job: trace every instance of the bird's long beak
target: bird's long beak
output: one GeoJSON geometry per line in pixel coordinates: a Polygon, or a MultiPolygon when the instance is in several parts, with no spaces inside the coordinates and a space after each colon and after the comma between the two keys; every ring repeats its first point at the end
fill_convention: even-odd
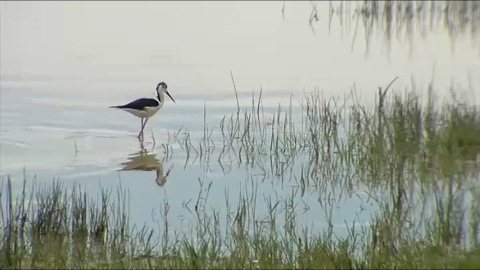
{"type": "Polygon", "coordinates": [[[169,93],[170,92],[166,91],[166,94],[171,98],[174,103],[177,103],[175,101],[169,93]]]}

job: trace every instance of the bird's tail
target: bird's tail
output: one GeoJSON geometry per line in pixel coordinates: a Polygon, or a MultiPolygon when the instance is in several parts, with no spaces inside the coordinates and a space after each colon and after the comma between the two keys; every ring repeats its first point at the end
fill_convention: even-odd
{"type": "Polygon", "coordinates": [[[109,106],[108,108],[118,109],[122,106],[116,105],[118,106],[109,106]]]}

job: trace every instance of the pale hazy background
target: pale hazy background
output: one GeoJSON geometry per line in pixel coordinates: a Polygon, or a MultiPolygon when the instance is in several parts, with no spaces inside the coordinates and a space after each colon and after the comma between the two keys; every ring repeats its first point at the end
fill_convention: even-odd
{"type": "Polygon", "coordinates": [[[263,87],[264,91],[292,91],[296,93],[315,88],[342,90],[355,83],[362,91],[375,90],[377,86],[398,75],[401,83],[409,84],[411,75],[421,82],[430,79],[434,65],[438,85],[449,85],[451,81],[465,82],[468,72],[478,83],[480,73],[479,46],[467,40],[456,40],[454,52],[449,38],[442,29],[416,42],[412,54],[406,36],[403,42],[393,42],[390,57],[386,57],[386,50],[382,38],[372,41],[368,56],[365,55],[364,31],[360,30],[352,53],[351,35],[345,34],[342,40],[338,19],[334,18],[330,36],[328,32],[328,1],[317,2],[321,20],[315,24],[315,35],[307,23],[312,8],[310,2],[285,2],[285,20],[281,12],[283,5],[282,1],[166,2],[161,1],[137,2],[22,2],[1,2],[1,66],[2,84],[18,83],[19,77],[39,80],[51,91],[62,91],[66,97],[89,98],[89,103],[103,105],[94,99],[109,96],[112,101],[120,101],[150,92],[158,80],[165,80],[177,97],[218,93],[231,94],[232,89],[229,71],[233,70],[240,92],[263,87]]]}

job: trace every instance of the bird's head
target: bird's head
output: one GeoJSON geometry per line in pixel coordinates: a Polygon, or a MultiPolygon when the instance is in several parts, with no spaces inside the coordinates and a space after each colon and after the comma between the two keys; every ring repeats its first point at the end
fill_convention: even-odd
{"type": "Polygon", "coordinates": [[[172,100],[174,103],[175,101],[170,94],[167,89],[167,84],[164,82],[160,82],[157,86],[156,90],[157,90],[158,95],[160,95],[160,93],[164,93],[168,95],[172,100]]]}

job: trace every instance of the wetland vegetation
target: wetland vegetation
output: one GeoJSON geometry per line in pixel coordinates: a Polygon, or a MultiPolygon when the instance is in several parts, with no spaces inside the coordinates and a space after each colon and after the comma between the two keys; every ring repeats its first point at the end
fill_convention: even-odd
{"type": "MultiPolygon", "coordinates": [[[[196,223],[185,230],[169,229],[169,203],[165,200],[161,207],[162,220],[159,224],[160,237],[152,237],[154,229],[129,224],[128,196],[125,190],[103,190],[101,198],[92,198],[78,186],[68,189],[59,181],[49,186],[25,186],[21,196],[13,199],[10,181],[5,181],[1,192],[2,216],[1,252],[3,267],[28,268],[315,268],[460,268],[477,267],[480,263],[478,255],[480,211],[477,156],[480,151],[480,115],[476,105],[453,102],[437,102],[433,83],[423,98],[413,91],[402,94],[395,92],[394,81],[386,87],[379,88],[375,107],[355,103],[356,90],[352,90],[348,99],[341,102],[333,98],[323,99],[318,91],[307,95],[303,101],[301,121],[293,121],[291,107],[281,108],[273,115],[265,115],[262,111],[261,93],[252,99],[252,104],[222,119],[217,127],[205,127],[204,136],[199,142],[191,141],[188,131],[178,131],[172,136],[189,154],[188,158],[199,159],[206,163],[230,159],[235,165],[260,168],[266,174],[291,175],[286,181],[297,182],[293,193],[317,192],[320,198],[351,196],[360,185],[368,187],[366,200],[377,206],[378,210],[369,224],[347,224],[348,235],[337,236],[331,226],[318,235],[307,226],[298,226],[295,215],[307,207],[293,203],[292,197],[280,198],[255,192],[255,182],[247,179],[245,188],[240,190],[240,200],[232,204],[226,195],[227,213],[204,207],[209,195],[209,186],[201,182],[198,199],[191,208],[197,218],[196,223]],[[299,174],[290,174],[291,164],[303,153],[306,159],[299,174]],[[255,200],[260,200],[268,207],[268,216],[259,217],[253,204],[255,200]],[[210,135],[216,129],[220,131],[223,139],[219,142],[212,141],[210,135]],[[341,196],[332,196],[331,192],[342,192],[341,196]]],[[[326,221],[334,208],[326,199],[324,205],[326,221]]]]}
{"type": "MultiPolygon", "coordinates": [[[[410,43],[411,50],[415,47],[415,43],[420,42],[428,38],[430,34],[440,31],[450,38],[453,51],[456,40],[467,36],[475,45],[479,46],[480,4],[476,1],[329,1],[328,26],[329,34],[331,34],[332,25],[339,24],[342,38],[350,39],[353,51],[361,30],[364,31],[363,36],[366,44],[365,53],[370,52],[370,44],[373,39],[382,38],[387,51],[390,54],[392,44],[396,41],[400,42],[406,40],[410,43]]],[[[311,2],[312,8],[309,21],[313,31],[316,24],[326,14],[320,13],[315,2],[311,2]]],[[[288,10],[288,4],[285,4],[283,11],[288,10]]]]}
{"type": "MultiPolygon", "coordinates": [[[[137,168],[157,170],[157,184],[168,185],[169,169],[164,176],[162,164],[177,152],[185,153],[184,168],[195,162],[200,163],[207,173],[211,164],[220,165],[227,181],[229,171],[236,166],[247,170],[244,183],[239,189],[225,190],[225,194],[211,194],[211,184],[198,175],[198,197],[184,205],[195,221],[183,227],[172,226],[170,221],[179,217],[172,213],[167,197],[158,208],[158,228],[132,224],[128,216],[134,211],[150,211],[130,208],[128,191],[121,186],[116,189],[102,189],[99,196],[93,196],[77,184],[67,184],[61,181],[40,185],[25,176],[22,189],[15,197],[11,178],[5,177],[0,188],[0,267],[23,269],[77,268],[128,269],[178,268],[201,269],[249,268],[351,269],[436,268],[478,269],[480,265],[480,201],[478,156],[480,152],[480,112],[478,106],[458,97],[463,90],[452,86],[450,98],[438,99],[434,78],[425,89],[417,89],[414,81],[406,91],[395,87],[396,78],[379,78],[382,82],[373,99],[362,102],[355,86],[342,97],[327,97],[319,90],[308,92],[299,100],[291,99],[287,106],[279,105],[276,111],[264,111],[262,89],[253,92],[250,104],[240,104],[232,73],[232,100],[237,95],[237,108],[213,125],[208,124],[208,106],[203,109],[204,127],[200,136],[186,127],[170,133],[166,142],[158,142],[164,150],[162,162],[148,156],[142,145],[142,157],[148,160],[149,166],[124,164],[126,170],[137,168]],[[336,233],[332,216],[337,207],[335,203],[354,196],[361,198],[360,211],[373,208],[370,222],[345,224],[346,233],[336,233]],[[304,197],[308,193],[317,195],[323,213],[309,213],[325,220],[327,227],[318,229],[317,225],[299,224],[298,215],[309,211],[310,206],[295,199],[304,197]],[[278,181],[292,186],[290,196],[258,192],[258,181],[278,181]],[[210,196],[223,196],[225,207],[214,208],[208,203],[210,196]],[[257,210],[257,203],[263,204],[265,211],[257,210]],[[235,200],[230,193],[238,193],[235,200]]],[[[427,6],[436,6],[437,2],[364,2],[364,22],[391,24],[393,13],[398,17],[420,18],[414,10],[425,12],[427,6]]],[[[480,9],[476,1],[446,1],[448,8],[442,13],[449,18],[453,14],[470,14],[471,31],[476,33],[480,9]]],[[[311,21],[318,16],[313,8],[311,21]]],[[[466,93],[476,93],[472,85],[466,93]]]]}

